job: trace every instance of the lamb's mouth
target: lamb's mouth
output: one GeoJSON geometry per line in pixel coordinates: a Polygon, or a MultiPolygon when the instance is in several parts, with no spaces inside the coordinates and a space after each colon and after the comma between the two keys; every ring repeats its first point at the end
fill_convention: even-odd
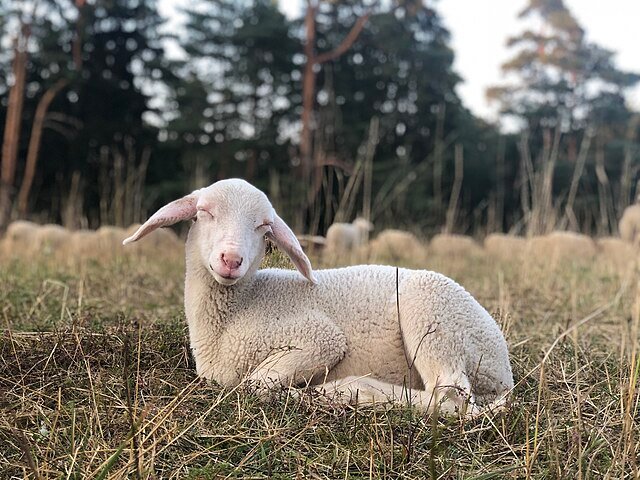
{"type": "Polygon", "coordinates": [[[240,280],[242,276],[236,275],[229,273],[220,273],[213,270],[213,275],[216,281],[222,285],[226,286],[230,286],[235,284],[240,280]]]}

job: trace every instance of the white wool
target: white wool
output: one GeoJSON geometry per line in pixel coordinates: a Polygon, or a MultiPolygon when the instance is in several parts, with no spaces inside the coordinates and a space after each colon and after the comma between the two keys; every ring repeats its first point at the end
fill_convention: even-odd
{"type": "Polygon", "coordinates": [[[640,202],[627,207],[624,211],[619,223],[619,231],[622,239],[630,243],[640,244],[640,202]]]}
{"type": "Polygon", "coordinates": [[[8,257],[27,256],[36,254],[38,249],[37,239],[38,231],[41,227],[33,222],[22,220],[18,220],[9,224],[5,233],[2,244],[2,251],[3,255],[8,257]]]}
{"type": "Polygon", "coordinates": [[[126,230],[120,227],[106,225],[102,225],[96,231],[96,239],[99,245],[103,255],[113,256],[121,252],[121,245],[123,240],[128,236],[126,230]]]}
{"type": "Polygon", "coordinates": [[[481,247],[470,237],[462,235],[452,234],[436,234],[431,240],[429,244],[429,254],[448,256],[480,256],[483,252],[481,247]]]}
{"type": "Polygon", "coordinates": [[[72,232],[71,240],[72,250],[78,259],[87,258],[96,258],[101,257],[101,243],[96,231],[87,229],[80,229],[72,232]]]}
{"type": "Polygon", "coordinates": [[[335,223],[330,226],[326,233],[325,252],[329,255],[343,255],[355,252],[360,247],[366,244],[368,232],[373,231],[373,224],[362,218],[356,218],[353,223],[335,223]]]}
{"type": "Polygon", "coordinates": [[[594,241],[588,236],[574,232],[564,231],[555,231],[546,235],[540,236],[535,236],[528,240],[527,252],[535,258],[546,262],[559,260],[580,261],[592,260],[595,257],[597,249],[594,241]]]}
{"type": "MultiPolygon", "coordinates": [[[[160,228],[150,233],[144,243],[138,244],[133,246],[136,252],[146,255],[155,255],[157,254],[168,255],[180,252],[181,256],[184,248],[184,243],[170,228],[160,228]]],[[[126,229],[123,236],[120,240],[119,245],[120,247],[123,239],[132,235],[140,226],[140,224],[133,224],[126,229]]]]}
{"type": "Polygon", "coordinates": [[[494,233],[487,236],[484,240],[484,248],[487,254],[494,258],[495,258],[505,261],[516,261],[522,259],[525,255],[527,244],[526,239],[517,236],[494,233]]]}
{"type": "Polygon", "coordinates": [[[425,261],[426,257],[426,248],[413,233],[395,229],[385,229],[376,238],[369,243],[368,251],[370,260],[375,262],[382,261],[400,261],[404,260],[416,263],[421,263],[425,261]]]}
{"type": "Polygon", "coordinates": [[[496,322],[474,298],[453,280],[434,272],[381,266],[358,266],[314,272],[293,233],[277,215],[266,196],[245,181],[234,179],[221,181],[168,204],[157,212],[124,243],[136,241],[160,226],[195,217],[186,244],[185,308],[192,350],[199,376],[233,387],[246,380],[265,393],[275,386],[313,385],[319,390],[338,399],[351,402],[356,392],[360,401],[410,402],[427,411],[462,412],[468,399],[471,403],[469,413],[480,413],[480,406],[501,405],[514,384],[505,340],[496,322]],[[292,259],[299,272],[279,269],[258,270],[265,251],[265,235],[292,259]],[[414,389],[403,396],[402,384],[414,389]]]}
{"type": "Polygon", "coordinates": [[[605,263],[609,264],[619,270],[633,269],[640,258],[640,250],[632,244],[617,237],[604,237],[596,240],[598,258],[605,263]]]}

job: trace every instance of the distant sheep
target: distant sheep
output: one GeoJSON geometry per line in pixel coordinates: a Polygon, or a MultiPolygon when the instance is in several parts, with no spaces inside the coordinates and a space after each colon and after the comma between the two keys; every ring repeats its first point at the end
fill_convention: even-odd
{"type": "Polygon", "coordinates": [[[537,259],[546,261],[553,260],[560,260],[581,261],[590,260],[594,258],[597,252],[596,243],[588,236],[574,232],[564,231],[555,231],[546,235],[533,237],[528,240],[527,252],[537,259]]]}
{"type": "Polygon", "coordinates": [[[38,255],[53,256],[63,256],[67,254],[71,242],[72,235],[70,231],[60,225],[54,224],[46,224],[37,229],[35,240],[38,255]]]}
{"type": "Polygon", "coordinates": [[[360,217],[355,219],[353,223],[333,223],[326,232],[325,253],[331,256],[341,256],[350,254],[355,252],[366,243],[368,237],[368,233],[374,229],[373,224],[365,219],[360,217]]]}
{"type": "Polygon", "coordinates": [[[122,241],[128,236],[126,230],[120,227],[104,225],[98,228],[95,233],[96,237],[96,240],[100,246],[103,255],[108,256],[118,255],[122,253],[121,248],[122,241]]]}
{"type": "Polygon", "coordinates": [[[2,248],[4,256],[10,257],[27,256],[37,253],[38,248],[37,241],[37,237],[40,226],[32,222],[23,220],[18,220],[9,224],[4,236],[2,248]]]}
{"type": "Polygon", "coordinates": [[[480,256],[483,252],[482,248],[470,237],[462,235],[450,234],[436,234],[431,240],[429,244],[429,253],[434,255],[443,256],[480,256]]]}
{"type": "Polygon", "coordinates": [[[505,261],[515,261],[521,259],[525,254],[527,242],[525,238],[512,235],[494,233],[487,236],[484,240],[484,249],[487,254],[494,258],[505,261]]]}
{"type": "Polygon", "coordinates": [[[597,252],[598,258],[618,269],[622,269],[633,268],[638,260],[640,260],[640,251],[632,244],[617,237],[604,237],[596,240],[597,252]]]}
{"type": "MultiPolygon", "coordinates": [[[[139,253],[152,255],[156,254],[169,255],[179,253],[181,256],[184,246],[183,242],[170,228],[162,228],[156,230],[149,235],[148,240],[143,244],[135,245],[133,249],[139,253]]],[[[140,228],[140,224],[133,224],[126,229],[123,239],[132,235],[140,228]]],[[[122,239],[119,244],[121,245],[122,239]]]]}
{"type": "Polygon", "coordinates": [[[161,227],[185,220],[192,220],[186,244],[185,308],[193,354],[199,376],[233,387],[245,380],[266,396],[272,388],[309,385],[339,400],[408,402],[430,412],[477,414],[490,407],[503,405],[513,383],[506,342],[496,322],[461,285],[436,272],[370,265],[314,271],[293,232],[276,213],[265,194],[241,179],[222,180],[163,206],[124,243],[135,242],[161,227]],[[258,270],[264,256],[267,238],[290,257],[298,271],[275,269],[258,270]]]}
{"type": "Polygon", "coordinates": [[[413,233],[394,229],[385,229],[376,238],[369,243],[369,259],[374,262],[383,260],[392,261],[409,261],[415,264],[421,264],[426,258],[426,248],[413,233]]]}
{"type": "Polygon", "coordinates": [[[95,230],[81,229],[72,232],[71,237],[72,250],[79,259],[86,258],[98,258],[103,257],[101,249],[101,244],[95,230]]]}
{"type": "Polygon", "coordinates": [[[640,244],[640,202],[627,207],[624,211],[619,223],[619,231],[622,239],[630,243],[640,244]]]}

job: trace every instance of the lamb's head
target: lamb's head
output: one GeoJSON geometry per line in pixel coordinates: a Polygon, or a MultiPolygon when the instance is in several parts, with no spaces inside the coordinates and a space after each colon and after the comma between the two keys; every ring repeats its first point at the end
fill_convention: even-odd
{"type": "Polygon", "coordinates": [[[238,179],[230,179],[216,182],[210,186],[193,192],[164,206],[153,215],[130,237],[124,240],[124,245],[137,240],[158,228],[176,223],[182,220],[194,219],[189,235],[189,242],[193,249],[187,253],[197,256],[195,260],[201,262],[218,283],[228,286],[233,285],[254,273],[259,266],[265,251],[265,237],[269,238],[290,257],[297,269],[311,282],[315,282],[310,263],[293,232],[276,213],[265,194],[245,181],[238,179]]]}
{"type": "Polygon", "coordinates": [[[374,224],[364,218],[360,217],[358,217],[353,221],[353,225],[360,230],[366,232],[370,232],[374,230],[374,224]]]}

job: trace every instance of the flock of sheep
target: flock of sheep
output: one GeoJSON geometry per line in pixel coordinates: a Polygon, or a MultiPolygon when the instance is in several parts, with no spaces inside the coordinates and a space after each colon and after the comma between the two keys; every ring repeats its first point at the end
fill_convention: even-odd
{"type": "MultiPolygon", "coordinates": [[[[420,241],[416,235],[406,231],[391,229],[384,230],[371,241],[366,240],[373,226],[360,218],[352,223],[339,223],[331,226],[324,241],[324,256],[330,261],[340,260],[401,261],[420,264],[427,256],[460,256],[477,257],[485,255],[505,261],[518,261],[526,258],[542,258],[546,261],[567,260],[585,261],[599,258],[616,266],[631,266],[640,256],[640,203],[627,208],[620,222],[621,237],[603,237],[595,240],[586,235],[565,231],[555,231],[548,234],[528,238],[496,233],[486,236],[482,245],[469,236],[450,234],[436,234],[427,245],[420,241]]],[[[322,243],[317,238],[315,243],[322,243]]]]}
{"type": "MultiPolygon", "coordinates": [[[[335,223],[328,229],[326,238],[301,236],[302,245],[323,245],[323,257],[330,263],[338,261],[399,262],[422,264],[428,256],[466,256],[477,257],[485,255],[505,261],[518,261],[525,257],[552,260],[588,260],[600,258],[617,266],[625,267],[632,264],[638,259],[640,239],[640,202],[627,208],[619,222],[620,237],[604,237],[596,239],[575,232],[555,231],[549,234],[530,238],[494,233],[486,236],[482,245],[469,236],[453,234],[436,234],[427,245],[413,233],[396,229],[384,229],[371,240],[367,239],[374,226],[368,221],[358,217],[353,223],[335,223]]],[[[20,220],[10,224],[4,236],[0,241],[0,254],[4,257],[26,257],[37,255],[60,257],[72,253],[74,257],[85,258],[107,259],[124,254],[152,254],[158,252],[176,252],[181,255],[183,243],[171,229],[157,229],[146,242],[126,251],[122,249],[122,241],[133,233],[140,225],[135,224],[126,229],[112,226],[103,226],[96,230],[81,230],[71,231],[59,225],[51,224],[40,225],[28,221],[20,220]]]]}
{"type": "MultiPolygon", "coordinates": [[[[0,241],[0,255],[6,258],[17,257],[29,258],[35,256],[41,256],[64,259],[68,257],[94,259],[108,259],[125,253],[122,247],[122,241],[137,229],[140,225],[133,225],[126,229],[113,226],[103,226],[96,230],[85,229],[72,231],[55,224],[40,225],[29,221],[20,220],[11,223],[0,241]]],[[[157,252],[177,251],[182,255],[183,243],[173,231],[168,229],[162,229],[155,232],[145,244],[132,249],[126,252],[136,254],[153,254],[157,252]]]]}

